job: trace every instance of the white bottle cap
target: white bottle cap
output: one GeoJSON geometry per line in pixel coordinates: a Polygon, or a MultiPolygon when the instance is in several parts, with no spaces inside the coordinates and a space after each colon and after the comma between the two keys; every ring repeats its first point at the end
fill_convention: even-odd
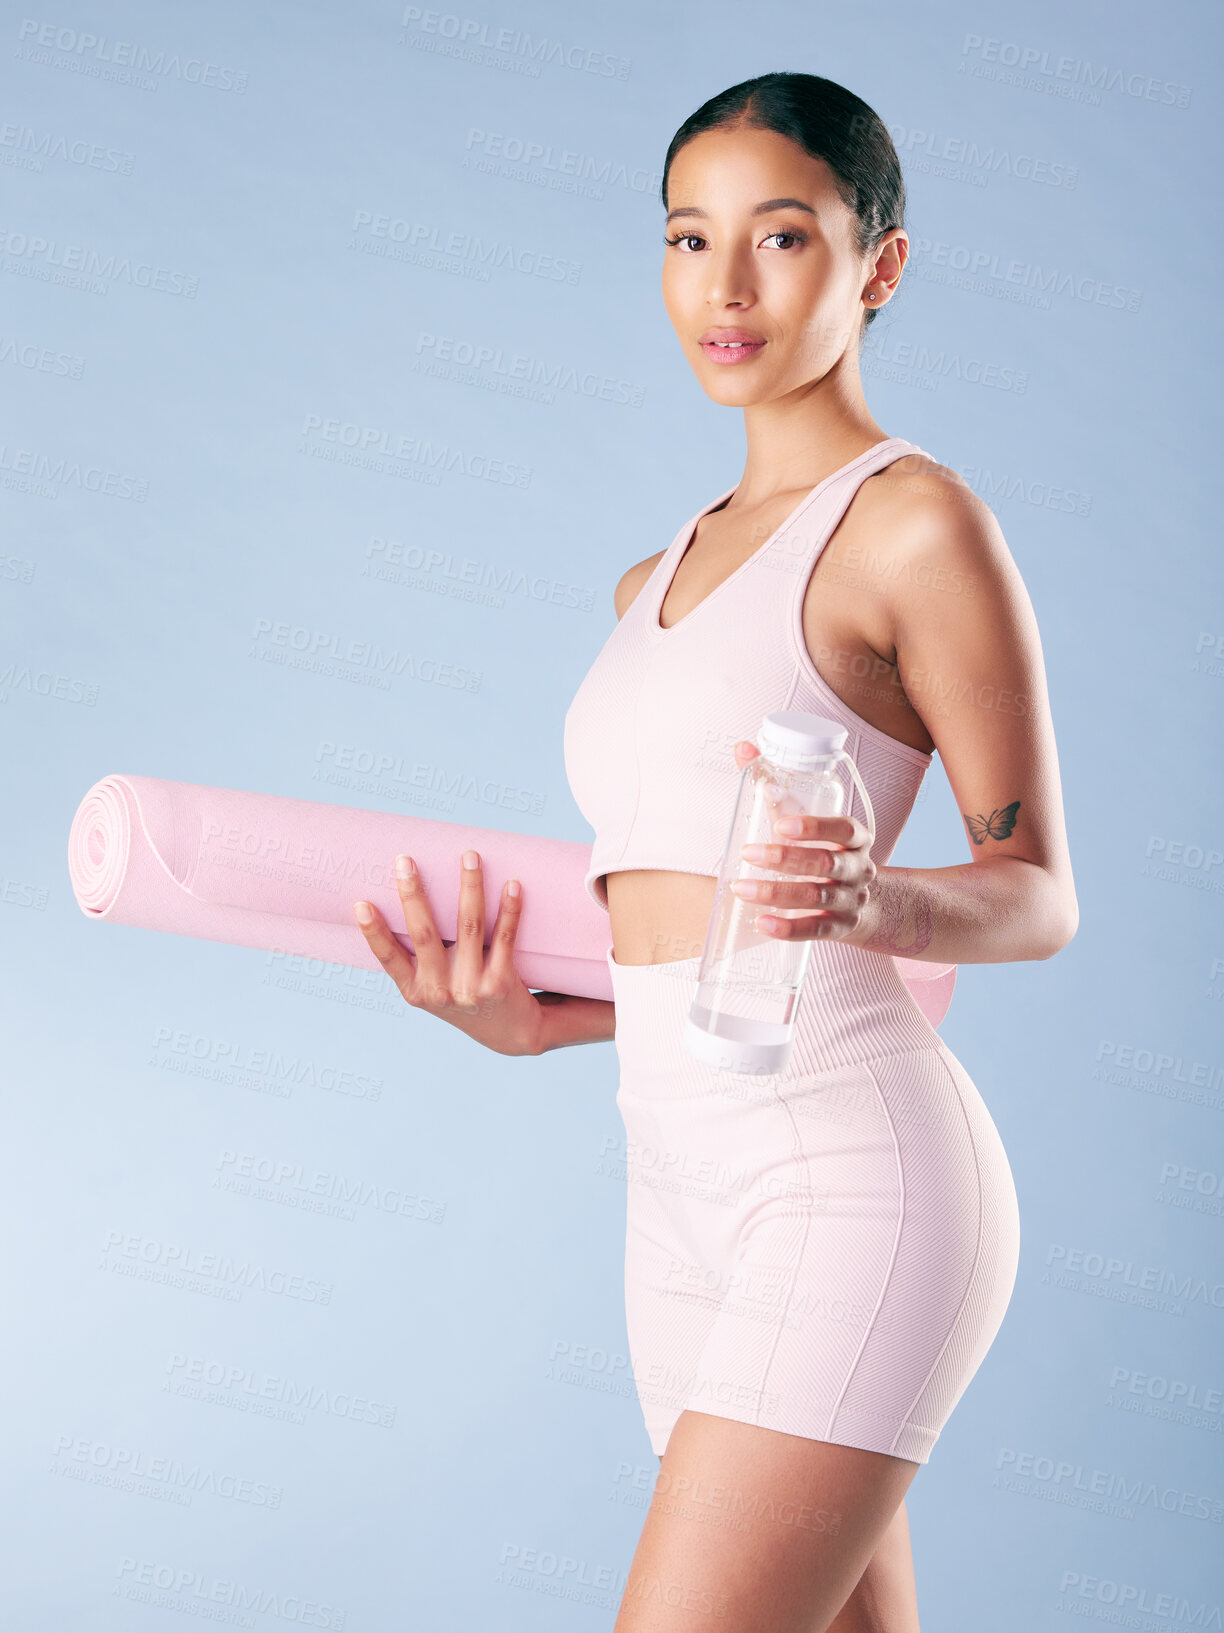
{"type": "Polygon", "coordinates": [[[832,719],[803,711],[780,709],[764,716],[756,743],[762,755],[780,767],[797,769],[812,761],[842,751],[847,738],[847,730],[832,719]]]}

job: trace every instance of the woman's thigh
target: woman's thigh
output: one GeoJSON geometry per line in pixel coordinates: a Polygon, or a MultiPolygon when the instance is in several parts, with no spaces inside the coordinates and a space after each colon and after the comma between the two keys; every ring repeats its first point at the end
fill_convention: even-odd
{"type": "Polygon", "coordinates": [[[897,1508],[883,1536],[850,1596],[828,1627],[828,1633],[921,1633],[907,1509],[904,1498],[897,1508]]]}
{"type": "Polygon", "coordinates": [[[828,1633],[921,1633],[907,1507],[903,1497],[848,1599],[829,1625],[828,1633]]]}
{"type": "Polygon", "coordinates": [[[613,1633],[679,1633],[709,1627],[741,1633],[826,1633],[857,1585],[886,1534],[920,1464],[888,1454],[811,1439],[686,1409],[670,1434],[613,1633]]]}

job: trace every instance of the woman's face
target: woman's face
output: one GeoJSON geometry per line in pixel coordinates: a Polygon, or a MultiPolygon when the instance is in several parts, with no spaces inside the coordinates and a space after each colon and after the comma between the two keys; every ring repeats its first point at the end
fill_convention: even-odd
{"type": "Polygon", "coordinates": [[[823,378],[848,349],[856,354],[867,286],[878,269],[881,281],[871,284],[884,302],[890,266],[899,272],[908,246],[900,229],[873,256],[859,257],[853,242],[854,216],[837,192],[829,167],[786,137],[770,131],[742,127],[707,131],[687,142],[674,157],[668,179],[668,214],[662,277],[663,301],[689,362],[707,395],[723,405],[742,407],[773,400],[823,378]],[[747,343],[719,349],[717,339],[747,343]]]}

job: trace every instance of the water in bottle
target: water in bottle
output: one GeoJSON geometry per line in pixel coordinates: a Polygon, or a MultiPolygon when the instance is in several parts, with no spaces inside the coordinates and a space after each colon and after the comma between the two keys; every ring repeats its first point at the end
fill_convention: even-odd
{"type": "Polygon", "coordinates": [[[775,833],[775,821],[789,815],[837,816],[849,810],[850,791],[842,775],[847,772],[860,793],[867,826],[874,837],[874,815],[868,793],[852,759],[843,749],[848,732],[833,720],[802,711],[782,710],[765,715],[756,742],[760,754],[744,768],[721,863],[695,991],[684,1033],[685,1048],[698,1058],[721,1069],[750,1074],[772,1074],[784,1069],[793,1045],[795,1023],[812,949],[811,939],[780,940],[754,928],[761,913],[785,917],[792,911],[742,899],[730,887],[739,879],[792,879],[796,877],[746,862],[740,854],[745,844],[790,842],[775,833]]]}

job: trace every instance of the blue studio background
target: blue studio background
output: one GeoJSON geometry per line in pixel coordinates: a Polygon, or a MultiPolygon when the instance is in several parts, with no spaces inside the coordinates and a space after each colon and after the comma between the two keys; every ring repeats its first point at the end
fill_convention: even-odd
{"type": "MultiPolygon", "coordinates": [[[[923,1617],[934,1627],[1032,1633],[1100,1619],[1145,1629],[1220,1624],[1223,1385],[1224,953],[1218,728],[1224,653],[1217,519],[1206,498],[1219,370],[1205,200],[1218,171],[1219,13],[1209,7],[795,4],[722,0],[599,8],[515,0],[454,14],[389,4],[63,4],[3,21],[1,282],[3,819],[5,1619],[26,1629],[165,1629],[198,1612],[246,1627],[608,1629],[656,1470],[624,1358],[622,1142],[611,1044],[512,1062],[407,1009],[385,977],[85,919],[70,893],[65,842],[78,800],[101,775],[127,771],[589,841],[563,775],[562,716],[613,621],[613,584],[742,470],[742,420],[703,398],[661,307],[659,169],[674,128],[710,94],[771,68],[823,73],[862,94],[893,130],[910,188],[911,265],[863,351],[864,385],[877,420],[959,470],[997,513],[1042,627],[1082,916],[1077,939],[1051,962],[963,967],[943,1034],[977,1081],[1006,1141],[1022,1205],[1022,1264],[1005,1326],[908,1496],[923,1617]],[[417,1193],[443,1205],[429,1221],[362,1206],[330,1213],[225,1188],[224,1174],[246,1157],[417,1193]],[[413,666],[385,689],[359,660],[340,673],[300,661],[303,643],[411,654],[413,666]],[[460,456],[438,477],[417,443],[460,456]],[[520,388],[537,368],[563,384],[520,388]]],[[[937,759],[894,860],[922,867],[966,860],[964,829],[937,759]]]]}

